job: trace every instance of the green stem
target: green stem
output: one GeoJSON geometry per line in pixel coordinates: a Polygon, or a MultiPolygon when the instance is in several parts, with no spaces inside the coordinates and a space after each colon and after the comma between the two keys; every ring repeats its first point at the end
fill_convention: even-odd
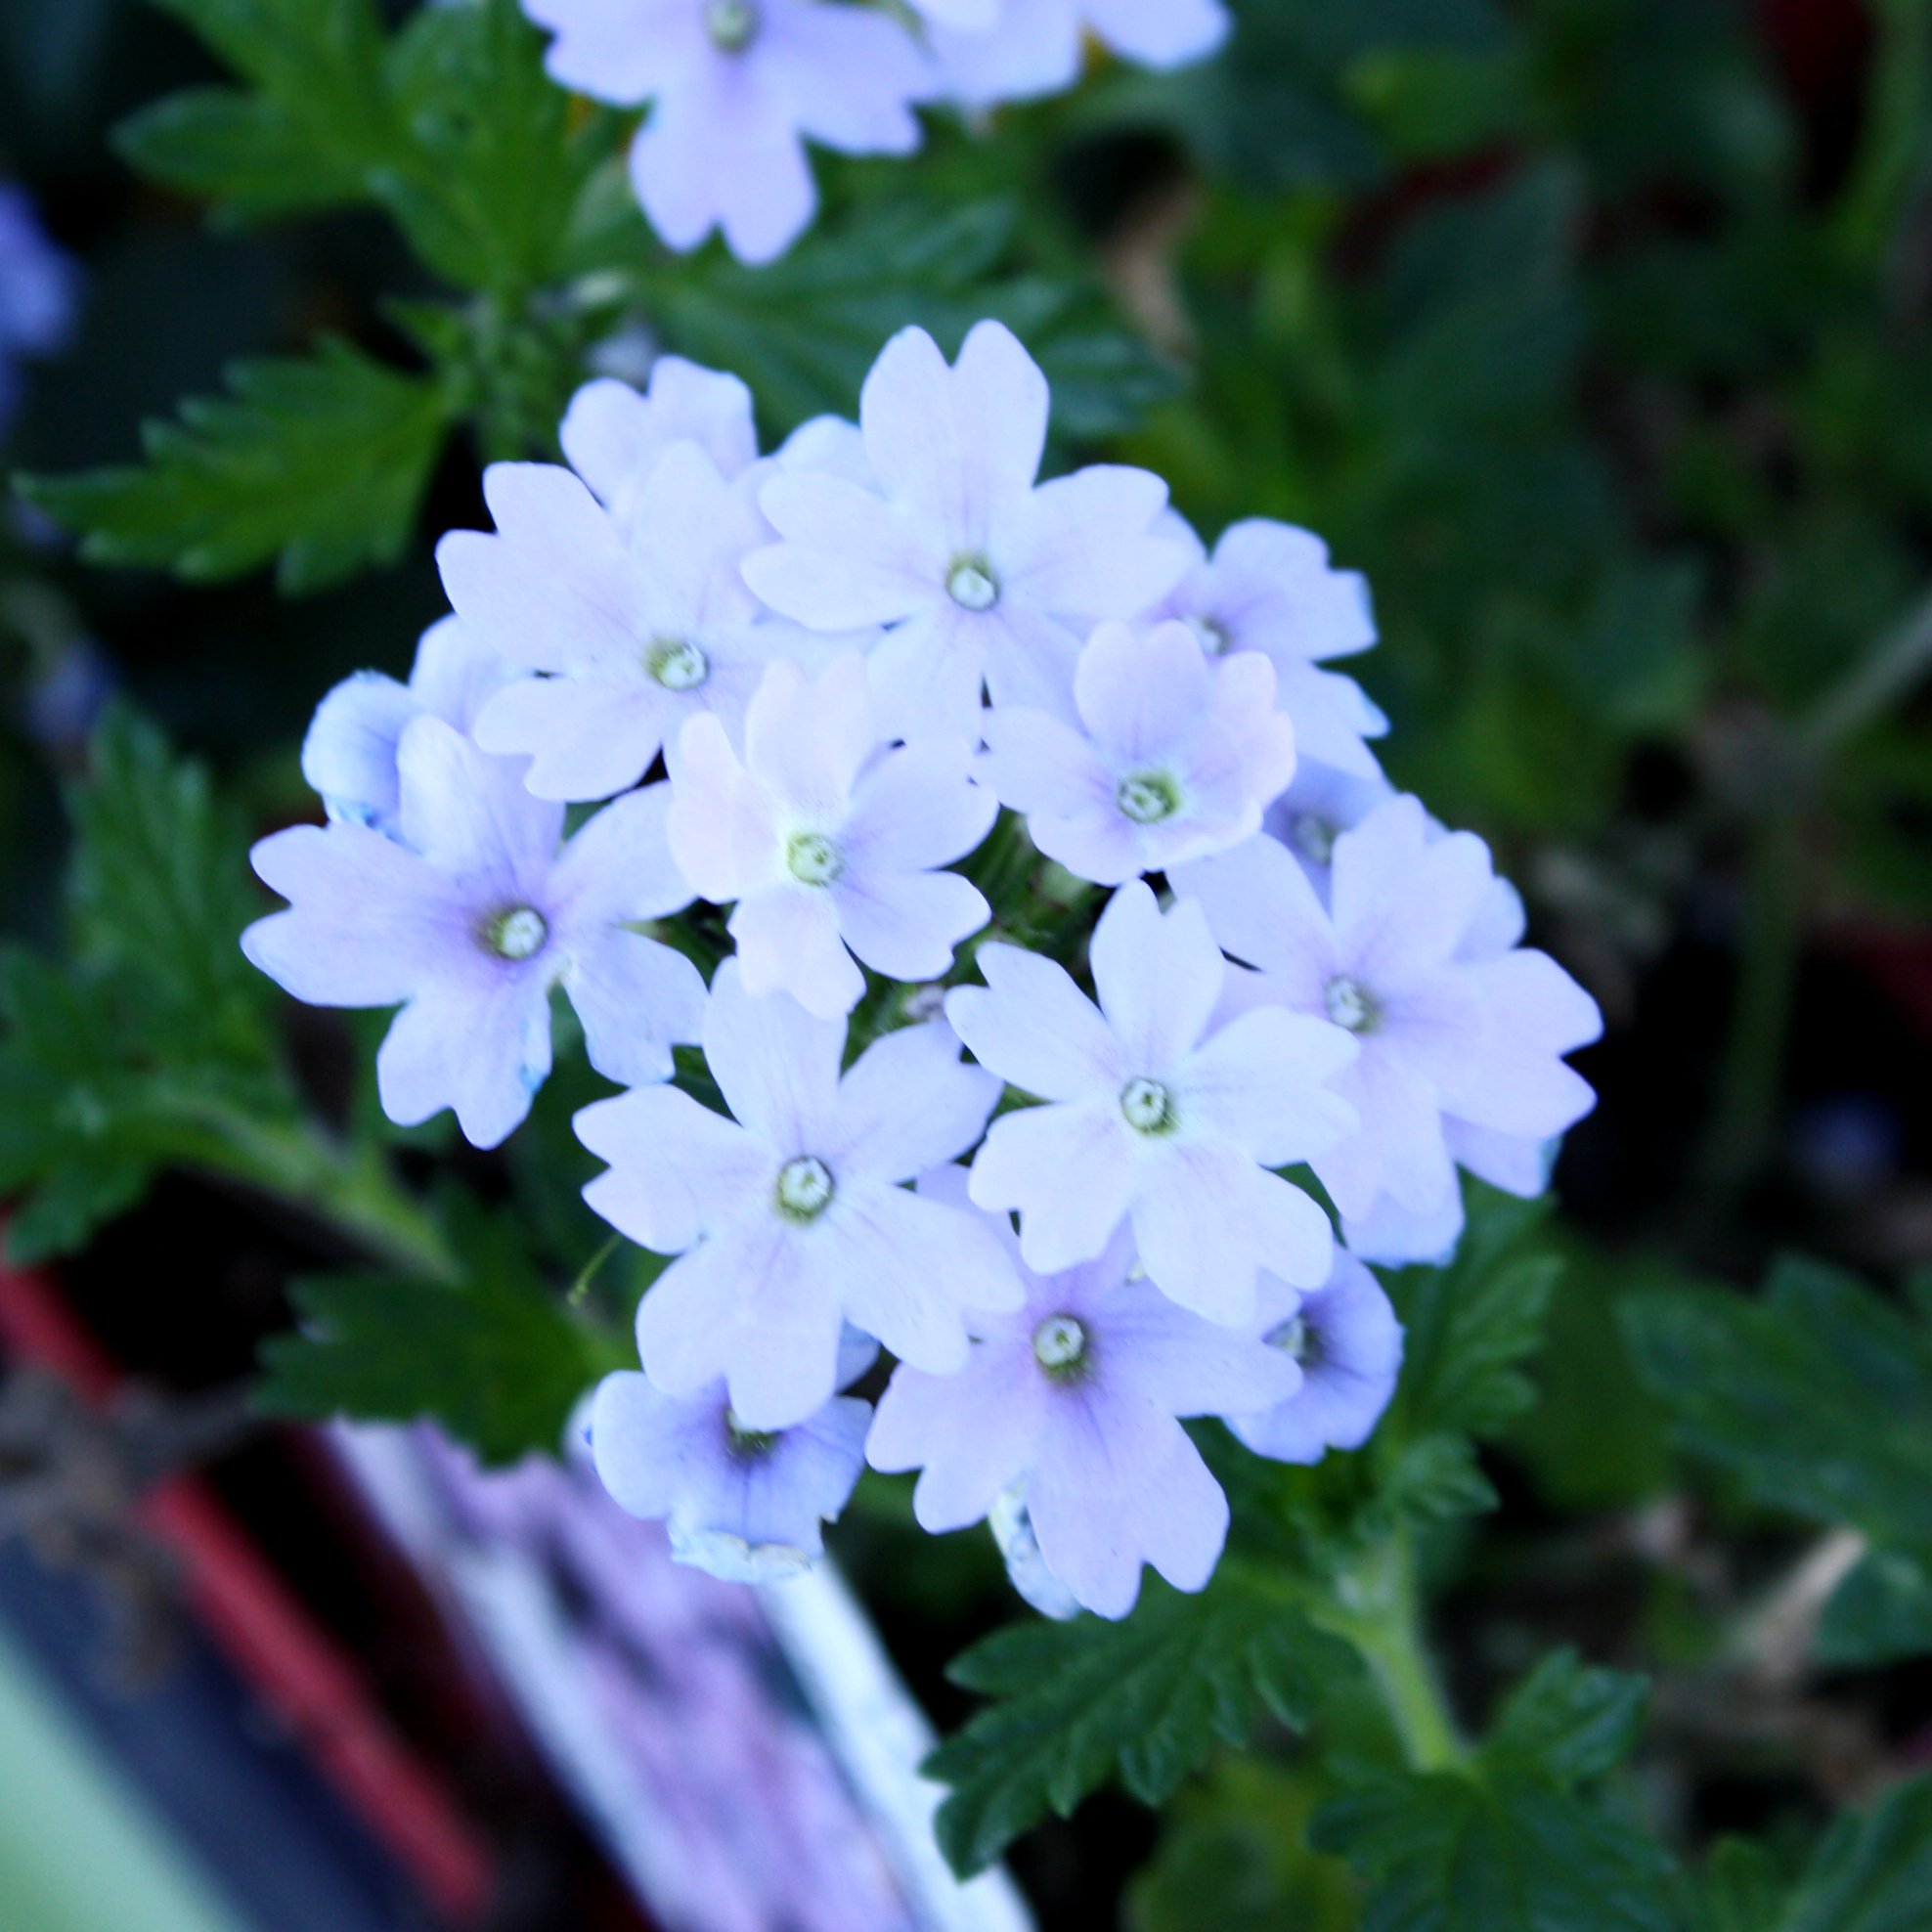
{"type": "Polygon", "coordinates": [[[1395,1532],[1344,1590],[1342,1603],[1311,1612],[1315,1620],[1351,1643],[1366,1662],[1411,1768],[1422,1773],[1456,1769],[1468,1762],[1469,1748],[1449,1705],[1423,1625],[1423,1608],[1410,1535],[1406,1529],[1395,1532]]]}
{"type": "Polygon", "coordinates": [[[1861,266],[1878,264],[1896,233],[1905,204],[1926,161],[1929,109],[1932,105],[1932,9],[1925,0],[1880,0],[1880,43],[1872,66],[1872,89],[1862,146],[1831,220],[1833,236],[1847,259],[1861,266]]]}

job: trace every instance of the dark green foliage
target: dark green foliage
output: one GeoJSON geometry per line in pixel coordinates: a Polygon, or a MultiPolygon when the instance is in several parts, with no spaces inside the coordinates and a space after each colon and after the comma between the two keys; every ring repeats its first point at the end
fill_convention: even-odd
{"type": "Polygon", "coordinates": [[[527,1255],[513,1222],[461,1206],[450,1213],[457,1270],[447,1283],[415,1275],[370,1274],[311,1278],[294,1285],[301,1331],[266,1343],[257,1400],[266,1413],[314,1421],[336,1416],[399,1422],[431,1416],[492,1466],[511,1463],[531,1453],[556,1453],[573,1407],[602,1375],[626,1364],[627,1348],[575,1315],[546,1286],[527,1255]]]}
{"type": "Polygon", "coordinates": [[[184,401],[179,422],[145,426],[146,463],[22,483],[24,496],[82,539],[82,554],[95,563],[165,566],[191,581],[216,581],[276,561],[280,586],[290,593],[316,590],[374,563],[394,560],[413,535],[416,512],[456,406],[447,383],[391,370],[344,342],[325,340],[314,360],[248,361],[230,368],[231,398],[184,401]]]}
{"type": "Polygon", "coordinates": [[[1922,1286],[1914,1308],[1888,1301],[1839,1270],[1793,1258],[1775,1269],[1762,1300],[1701,1289],[1635,1297],[1625,1308],[1626,1329],[1641,1371],[1669,1407],[1684,1446],[1733,1472],[1758,1501],[1773,1509],[1860,1529],[1875,1546],[1849,1573],[1826,1607],[1817,1638],[1820,1659],[1840,1666],[1870,1666],[1932,1650],[1932,1331],[1922,1286]]]}
{"type": "Polygon", "coordinates": [[[1641,1829],[1584,1789],[1612,1772],[1630,1748],[1642,1720],[1645,1683],[1622,1672],[1586,1668],[1566,1650],[1548,1657],[1505,1704],[1483,1748],[1465,1769],[1429,1774],[1406,1773],[1369,1777],[1327,1807],[1315,1823],[1315,1843],[1341,1856],[1375,1881],[1363,1918],[1364,1932],[1671,1932],[1670,1859],[1641,1829]]]}
{"type": "Polygon", "coordinates": [[[72,957],[58,963],[13,946],[0,956],[0,1190],[24,1196],[10,1220],[9,1249],[20,1259],[67,1252],[141,1196],[157,1166],[185,1162],[235,1168],[248,1140],[265,1161],[295,1119],[295,1104],[276,1058],[269,1016],[272,990],[243,961],[236,944],[242,927],[259,907],[247,880],[244,840],[231,811],[215,802],[203,768],[177,761],[156,729],[128,711],[111,713],[94,740],[91,774],[72,799],[77,842],[72,878],[72,957]]]}
{"type": "Polygon", "coordinates": [[[746,379],[775,427],[787,429],[819,413],[854,414],[861,381],[883,343],[901,327],[924,326],[951,355],[970,326],[987,316],[1002,320],[1026,340],[1052,381],[1056,431],[1073,440],[1116,433],[1176,388],[1175,372],[1108,320],[1090,290],[1074,282],[1011,269],[1018,211],[1008,202],[983,201],[949,209],[904,201],[866,207],[863,220],[812,234],[778,263],[755,271],[702,256],[669,269],[650,290],[670,342],[693,359],[732,370],[746,379]]]}
{"type": "Polygon", "coordinates": [[[1117,1624],[1086,1615],[1066,1624],[1032,1620],[995,1633],[958,1657],[948,1674],[962,1687],[997,1699],[932,1754],[925,1771],[952,1787],[937,1819],[940,1842],[956,1870],[965,1873],[985,1867],[1014,1838],[1053,1811],[1068,1816],[1087,1794],[1115,1776],[1141,1802],[1158,1805],[1206,1761],[1216,1740],[1239,1747],[1264,1712],[1291,1727],[1303,1722],[1322,1680],[1348,1665],[1347,1652],[1313,1629],[1273,1581],[1225,1562],[1205,1593],[1189,1598],[1148,1575],[1133,1614],[1117,1624]]]}

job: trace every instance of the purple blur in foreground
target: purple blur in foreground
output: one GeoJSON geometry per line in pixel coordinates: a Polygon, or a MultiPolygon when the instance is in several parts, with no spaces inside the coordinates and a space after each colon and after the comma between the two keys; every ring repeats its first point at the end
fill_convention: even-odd
{"type": "Polygon", "coordinates": [[[670,862],[661,830],[670,796],[663,785],[633,794],[602,811],[560,849],[564,810],[530,796],[517,761],[492,760],[436,716],[418,716],[401,732],[396,841],[358,823],[291,827],[257,844],[251,856],[258,875],[292,904],[249,927],[242,939],[246,957],[295,996],[314,1004],[353,1007],[403,1005],[376,1057],[383,1111],[399,1124],[416,1125],[450,1106],[473,1145],[496,1147],[521,1122],[550,1067],[549,989],[561,981],[583,1024],[590,1063],[609,1078],[636,1084],[669,1077],[673,1044],[696,1039],[704,1007],[704,984],[687,958],[626,926],[680,909],[691,896],[670,862]]]}
{"type": "Polygon", "coordinates": [[[72,261],[48,238],[28,192],[14,184],[0,181],[0,436],[5,434],[20,404],[21,381],[16,360],[53,356],[65,348],[71,335],[78,296],[78,273],[72,261]]]}
{"type": "Polygon", "coordinates": [[[1225,1497],[1176,1418],[1269,1408],[1293,1398],[1301,1377],[1292,1355],[1249,1332],[1212,1324],[1174,1305],[1145,1279],[1130,1279],[1137,1264],[1131,1236],[1121,1230],[1095,1260],[1047,1278],[1024,1268],[1006,1217],[995,1219],[1026,1283],[1026,1303],[1012,1313],[975,1319],[973,1354],[959,1374],[940,1378],[901,1366],[882,1398],[867,1445],[868,1459],[882,1471],[922,1471],[914,1495],[915,1516],[929,1532],[955,1530],[988,1515],[1004,1491],[1017,1490],[1047,1570],[1084,1606],[1108,1617],[1124,1617],[1137,1599],[1141,1566],[1149,1563],[1182,1591],[1203,1588],[1220,1556],[1229,1518],[1225,1497]]]}

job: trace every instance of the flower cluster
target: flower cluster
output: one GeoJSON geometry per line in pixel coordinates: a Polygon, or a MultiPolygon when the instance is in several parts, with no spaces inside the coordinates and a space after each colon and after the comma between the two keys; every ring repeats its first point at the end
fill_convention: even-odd
{"type": "Polygon", "coordinates": [[[804,146],[808,141],[850,154],[909,154],[922,139],[915,107],[946,101],[970,110],[1060,92],[1079,77],[1086,35],[1129,61],[1165,69],[1210,54],[1229,29],[1222,0],[911,0],[911,15],[836,0],[522,0],[530,19],[552,33],[547,66],[560,84],[620,107],[649,109],[630,155],[636,194],[654,228],[673,248],[689,249],[717,230],[746,263],[768,263],[787,250],[813,217],[817,195],[804,146]]]}
{"type": "Polygon", "coordinates": [[[496,530],[450,535],[438,554],[455,614],[427,634],[409,683],[365,675],[324,700],[304,753],[331,820],[266,839],[255,866],[291,904],[249,930],[248,956],[305,1000],[401,1008],[377,1059],[383,1106],[409,1123],[448,1107],[478,1146],[510,1133],[550,1066],[550,988],[569,994],[593,1067],[626,1090],[578,1115],[581,1141],[607,1165],[585,1194],[605,1221],[667,1262],[637,1316],[641,1370],[607,1383],[591,1413],[596,1467],[627,1508],[667,1520],[678,1553],[727,1575],[771,1576],[811,1559],[862,1467],[917,1471],[916,1516],[935,1532],[988,1519],[1033,1602],[1124,1615],[1146,1565],[1196,1590],[1220,1555],[1228,1508],[1183,1421],[1221,1417],[1256,1454],[1304,1463],[1365,1441],[1394,1387],[1402,1335],[1368,1261],[1437,1257],[1459,1231],[1462,1168],[1520,1194],[1541,1190],[1549,1146],[1592,1101],[1561,1056],[1597,1035],[1594,1003],[1548,956],[1522,946],[1522,908],[1476,837],[1445,830],[1384,779],[1371,745],[1385,721],[1334,661],[1375,642],[1367,593],[1305,531],[1250,521],[1204,548],[1147,471],[1102,466],[1041,481],[1050,397],[1038,368],[1003,327],[982,323],[952,364],[917,329],[887,345],[851,422],[820,420],[763,457],[742,384],[666,358],[643,395],[602,380],[578,395],[561,431],[568,465],[500,464],[486,478],[496,530]],[[850,1392],[883,1347],[895,1363],[875,1412],[850,1392]],[[566,841],[565,807],[594,808],[566,841]]]}

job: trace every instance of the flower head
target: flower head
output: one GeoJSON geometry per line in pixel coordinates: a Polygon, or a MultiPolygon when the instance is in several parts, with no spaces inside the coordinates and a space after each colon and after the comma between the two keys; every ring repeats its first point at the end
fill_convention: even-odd
{"type": "Polygon", "coordinates": [[[734,960],[720,967],[703,1027],[706,1059],[732,1116],[717,1114],[674,1087],[648,1088],[593,1105],[577,1117],[579,1138],[611,1166],[585,1190],[590,1206],[626,1235],[657,1252],[678,1255],[640,1304],[637,1333],[645,1371],[665,1392],[689,1397],[724,1377],[736,1415],[751,1429],[785,1428],[816,1411],[833,1394],[841,1331],[847,1320],[902,1358],[939,1375],[956,1371],[967,1355],[966,1310],[1011,1306],[1020,1293],[1008,1256],[975,1216],[913,1195],[900,1184],[974,1145],[998,1096],[998,1082],[959,1060],[957,1041],[941,1024],[908,1029],[881,1038],[841,1077],[844,1026],[812,1018],[787,995],[752,996],[734,960]]]}
{"type": "Polygon", "coordinates": [[[421,637],[407,684],[375,671],[354,673],[326,695],[312,721],[300,754],[304,778],[322,798],[330,818],[364,825],[396,837],[400,801],[397,762],[401,732],[417,716],[432,716],[467,735],[484,701],[514,672],[457,618],[440,619],[421,637]]]}
{"type": "Polygon", "coordinates": [[[637,515],[636,494],[676,443],[690,442],[702,448],[721,476],[733,481],[753,465],[759,455],[752,395],[739,377],[706,369],[670,354],[653,361],[644,392],[608,376],[593,380],[576,391],[560,426],[559,439],[568,463],[622,527],[632,526],[637,515]]]}
{"type": "MultiPolygon", "coordinates": [[[[640,1373],[623,1372],[605,1378],[593,1403],[589,1440],[598,1473],[610,1495],[635,1516],[666,1519],[673,1557],[730,1581],[766,1581],[797,1573],[822,1554],[821,1522],[836,1518],[852,1493],[862,1465],[871,1408],[862,1401],[836,1395],[812,1415],[783,1430],[747,1428],[732,1411],[723,1380],[689,1397],[668,1396],[640,1373]]],[[[877,1351],[868,1345],[847,1350],[838,1375],[842,1387],[861,1374],[877,1351]]]]}
{"type": "Polygon", "coordinates": [[[1300,754],[1365,781],[1380,776],[1380,767],[1364,741],[1387,730],[1386,720],[1351,678],[1318,668],[1323,660],[1364,651],[1375,643],[1377,635],[1366,584],[1357,573],[1333,570],[1325,544],[1309,532],[1282,523],[1257,518],[1230,526],[1209,557],[1188,531],[1198,560],[1194,569],[1151,614],[1188,623],[1213,657],[1260,651],[1275,668],[1279,703],[1293,721],[1300,754]]]}
{"type": "Polygon", "coordinates": [[[1175,68],[1208,56],[1225,40],[1231,21],[1221,0],[1001,0],[989,7],[987,0],[913,0],[931,23],[929,35],[948,95],[968,106],[981,107],[1055,93],[1073,84],[1080,73],[1083,36],[1088,34],[1124,59],[1155,68],[1175,68]],[[990,27],[983,22],[989,12],[995,18],[990,27]]]}
{"type": "Polygon", "coordinates": [[[1329,1019],[1355,1035],[1361,1051],[1335,1083],[1361,1117],[1357,1131],[1313,1158],[1312,1165],[1346,1219],[1365,1220],[1384,1195],[1414,1214],[1442,1212],[1458,1186],[1445,1124],[1452,1118],[1510,1136],[1554,1136],[1588,1111],[1594,1096],[1560,1055],[1597,1037],[1601,1023],[1594,1003],[1547,954],[1519,948],[1468,957],[1471,935],[1504,914],[1486,846],[1471,834],[1440,834],[1414,798],[1400,797],[1380,807],[1335,842],[1329,905],[1324,905],[1286,849],[1264,837],[1184,869],[1178,888],[1199,897],[1215,936],[1230,954],[1259,971],[1231,981],[1231,1004],[1238,1009],[1273,1007],[1329,1019]]]}
{"type": "MultiPolygon", "coordinates": [[[[1151,1564],[1182,1591],[1203,1588],[1219,1557],[1229,1517],[1225,1498],[1176,1418],[1269,1408],[1292,1397],[1301,1377],[1292,1357],[1251,1333],[1210,1323],[1176,1306],[1136,1274],[1133,1242],[1121,1231],[1092,1261],[1045,1278],[1021,1265],[1027,1299],[1016,1311],[975,1319],[972,1353],[961,1372],[942,1379],[901,1365],[881,1401],[867,1444],[868,1459],[882,1471],[922,1470],[913,1502],[919,1523],[933,1532],[953,1530],[1019,1504],[1047,1571],[1084,1606],[1110,1617],[1124,1616],[1136,1601],[1142,1564],[1151,1564]]],[[[1010,1223],[994,1223],[1020,1262],[1010,1223]]]]}
{"type": "Polygon", "coordinates": [[[1355,775],[1304,755],[1299,757],[1293,780],[1263,814],[1263,830],[1287,848],[1326,904],[1336,840],[1396,793],[1385,778],[1355,775]]]}
{"type": "Polygon", "coordinates": [[[785,541],[746,558],[745,578],[769,606],[818,631],[892,624],[872,662],[886,722],[898,733],[978,733],[983,684],[997,703],[1068,709],[1080,635],[1091,618],[1129,616],[1164,595],[1186,567],[1183,548],[1152,530],[1166,501],[1165,485],[1147,471],[1102,465],[1037,486],[1050,404],[1046,378],[1009,329],[988,321],[974,328],[952,368],[923,329],[905,329],[888,344],[863,385],[860,425],[877,492],[837,476],[785,474],[767,482],[760,496],[766,513],[785,541]]]}
{"type": "Polygon", "coordinates": [[[246,929],[242,945],[252,962],[298,998],[323,1006],[402,1007],[377,1055],[378,1091],[386,1114],[400,1124],[417,1124],[449,1106],[474,1145],[496,1146],[521,1121],[550,1066],[549,989],[561,981],[583,1024],[590,1062],[606,1076],[629,1084],[665,1078],[672,1072],[672,1043],[695,1039],[705,997],[701,979],[684,956],[629,929],[629,923],[670,914],[690,899],[664,847],[668,788],[658,786],[609,805],[560,848],[563,811],[529,795],[516,762],[491,759],[440,719],[422,715],[406,725],[399,741],[397,840],[356,823],[291,827],[257,844],[251,856],[258,875],[292,903],[246,929]]]}
{"type": "Polygon", "coordinates": [[[579,444],[596,443],[590,466],[612,497],[607,506],[568,468],[535,463],[493,464],[484,485],[498,532],[451,532],[438,547],[438,563],[451,600],[471,630],[526,675],[499,690],[478,713],[475,735],[488,750],[533,758],[527,782],[542,797],[576,800],[601,798],[637,784],[686,719],[714,714],[735,731],[764,669],[787,652],[823,653],[818,640],[763,612],[738,574],[742,556],[767,534],[757,508],[755,474],[729,482],[698,442],[674,442],[642,474],[605,466],[614,438],[585,433],[579,444]]]}
{"type": "Polygon", "coordinates": [[[980,845],[997,813],[995,798],[973,781],[966,740],[932,740],[885,750],[863,660],[847,654],[813,682],[789,663],[771,666],[748,710],[742,762],[716,719],[693,720],[679,742],[669,829],[673,853],[696,891],[715,903],[736,903],[730,921],[746,988],[756,995],[782,988],[822,1018],[850,1012],[865,988],[854,956],[892,978],[916,984],[948,971],[956,943],[988,922],[990,907],[975,886],[942,867],[980,845]]]}
{"type": "Polygon", "coordinates": [[[819,0],[523,0],[530,19],[556,33],[547,58],[548,69],[560,83],[618,106],[652,105],[630,156],[634,184],[647,217],[671,247],[688,250],[720,227],[733,252],[748,263],[767,263],[784,252],[811,222],[817,198],[803,143],[808,139],[850,154],[908,154],[919,146],[920,128],[910,107],[937,92],[931,67],[903,27],[882,13],[819,0]]]}
{"type": "Polygon", "coordinates": [[[1045,1104],[1005,1115],[992,1127],[972,1167],[972,1198],[984,1208],[1021,1211],[1023,1252],[1035,1271],[1052,1274],[1098,1256],[1124,1218],[1131,1218],[1139,1254],[1155,1284],[1183,1306],[1224,1323],[1248,1319],[1261,1267],[1307,1286],[1326,1278],[1333,1249],[1328,1218],[1307,1195],[1270,1170],[1330,1148],[1356,1124],[1352,1111],[1328,1084],[1354,1055],[1346,1032],[1322,1019],[1261,1009],[1208,1032],[1223,991],[1225,967],[1200,904],[1183,899],[1164,918],[1144,882],[1119,891],[1097,926],[1090,948],[1097,1007],[1055,963],[1007,945],[983,945],[978,957],[988,986],[950,993],[945,1012],[976,1059],[1045,1104]]]}
{"type": "Polygon", "coordinates": [[[996,707],[987,719],[982,775],[1003,804],[1026,812],[1035,845],[1077,876],[1111,885],[1240,843],[1259,828],[1263,805],[1286,786],[1295,768],[1295,733],[1289,719],[1275,708],[1275,677],[1267,658],[1253,651],[1212,662],[1189,626],[1168,622],[1142,636],[1123,624],[1101,625],[1080,656],[1074,684],[1080,731],[1049,713],[1019,706],[996,707]]]}
{"type": "Polygon", "coordinates": [[[1352,1253],[1338,1249],[1332,1274],[1319,1289],[1302,1294],[1270,1277],[1263,1277],[1255,1334],[1266,1343],[1296,1361],[1301,1372],[1298,1387],[1267,1409],[1248,1413],[1224,1412],[1239,1438],[1256,1453],[1279,1461],[1313,1464],[1331,1448],[1355,1449],[1366,1441],[1393,1396],[1403,1353],[1403,1333],[1386,1295],[1372,1273],[1352,1253]]]}

